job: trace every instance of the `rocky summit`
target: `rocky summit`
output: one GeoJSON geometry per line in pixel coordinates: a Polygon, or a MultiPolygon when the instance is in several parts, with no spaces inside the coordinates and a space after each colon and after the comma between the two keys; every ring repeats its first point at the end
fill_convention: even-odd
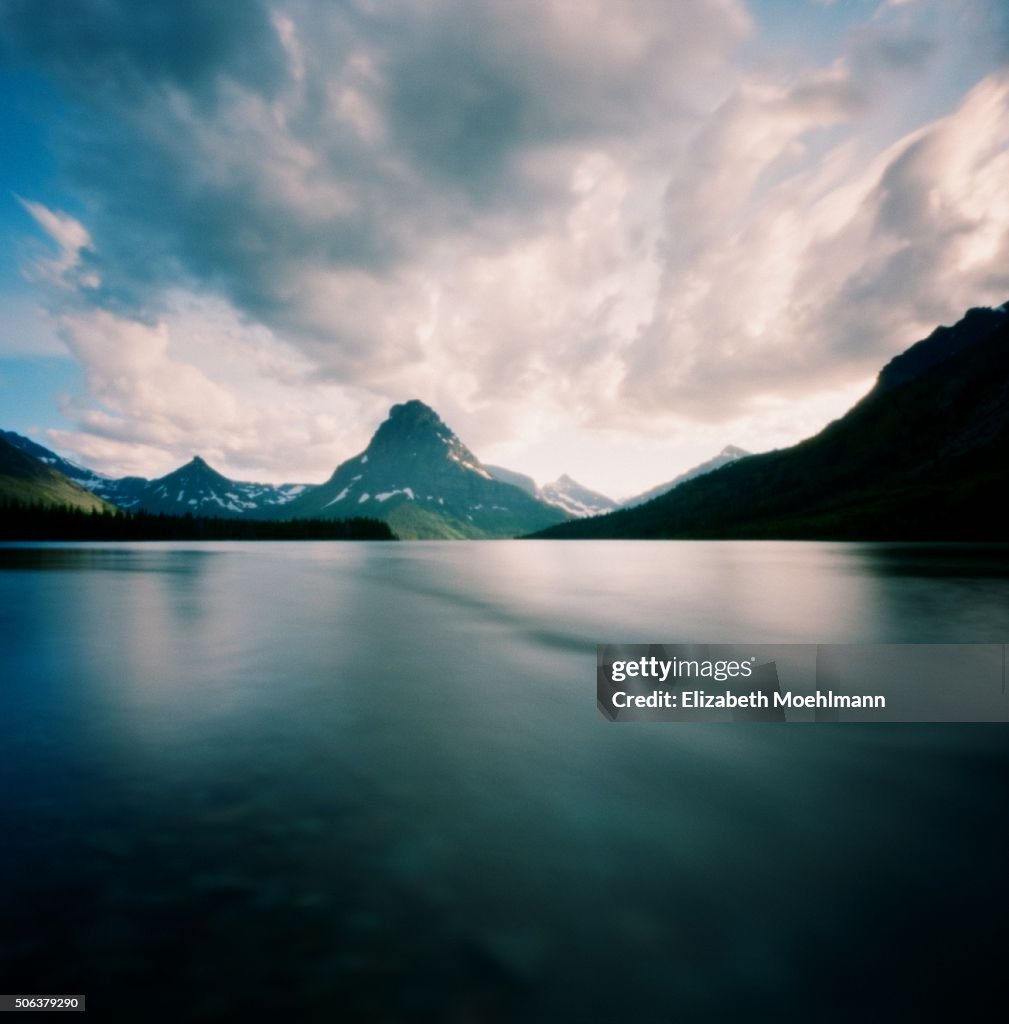
{"type": "Polygon", "coordinates": [[[343,518],[360,515],[385,520],[402,539],[512,537],[567,520],[566,512],[533,496],[516,486],[497,479],[428,405],[416,399],[393,406],[364,451],[340,464],[328,481],[292,501],[284,512],[291,517],[343,518]]]}

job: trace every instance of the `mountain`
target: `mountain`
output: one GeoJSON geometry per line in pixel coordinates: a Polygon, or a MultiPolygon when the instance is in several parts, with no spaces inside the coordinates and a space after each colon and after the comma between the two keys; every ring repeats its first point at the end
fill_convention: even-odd
{"type": "Polygon", "coordinates": [[[750,453],[739,447],[728,445],[719,454],[708,460],[679,475],[672,480],[654,487],[642,493],[623,502],[621,508],[631,508],[643,504],[657,497],[690,480],[703,475],[746,456],[750,453]]]}
{"type": "Polygon", "coordinates": [[[618,504],[607,496],[583,486],[565,473],[559,479],[540,488],[540,499],[561,508],[575,518],[596,515],[616,509],[618,504]]]}
{"type": "Polygon", "coordinates": [[[583,486],[566,474],[555,481],[541,487],[529,476],[497,466],[485,465],[485,469],[496,479],[517,486],[531,496],[542,502],[558,507],[573,517],[579,517],[595,515],[617,508],[617,503],[608,497],[583,486]]]}
{"type": "Polygon", "coordinates": [[[5,434],[0,439],[0,501],[8,501],[23,504],[41,504],[47,506],[64,506],[87,511],[112,511],[111,506],[58,470],[10,443],[5,434]]]}
{"type": "Polygon", "coordinates": [[[56,470],[88,490],[95,491],[95,485],[100,485],[109,479],[92,470],[69,461],[34,441],[13,431],[0,430],[0,437],[19,450],[56,470]]]}
{"type": "Polygon", "coordinates": [[[231,480],[212,468],[199,456],[194,456],[188,463],[164,476],[153,480],[131,477],[101,481],[95,487],[95,491],[126,510],[160,514],[212,516],[222,517],[287,518],[285,505],[309,489],[308,485],[294,484],[275,485],[231,480]]]}
{"type": "Polygon", "coordinates": [[[987,540],[1009,538],[1005,501],[1009,460],[1009,311],[1004,307],[970,311],[953,327],[941,329],[887,363],[872,390],[845,415],[814,436],[790,448],[741,459],[685,483],[643,505],[542,531],[539,537],[672,538],[678,537],[987,540]]]}
{"type": "Polygon", "coordinates": [[[1008,303],[996,308],[973,308],[954,326],[939,326],[930,336],[892,359],[879,374],[876,390],[880,392],[888,391],[920,376],[933,367],[984,340],[1006,322],[1008,303]]]}
{"type": "Polygon", "coordinates": [[[621,503],[620,508],[630,508],[644,504],[659,496],[688,481],[711,472],[739,459],[751,455],[745,450],[733,445],[728,445],[715,456],[682,473],[671,480],[654,487],[621,503]]]}
{"type": "Polygon", "coordinates": [[[496,479],[429,406],[416,400],[392,406],[388,417],[379,427],[365,451],[339,465],[327,482],[293,500],[284,512],[292,517],[344,518],[354,515],[382,519],[403,539],[430,539],[508,537],[537,530],[567,519],[564,512],[533,497],[519,487],[496,479]]]}
{"type": "Polygon", "coordinates": [[[140,477],[110,478],[69,461],[30,439],[11,431],[0,431],[0,435],[16,448],[55,469],[107,501],[126,510],[165,514],[234,517],[280,518],[280,508],[310,488],[308,484],[267,484],[233,481],[214,470],[198,455],[188,463],[163,477],[152,480],[140,477]]]}
{"type": "Polygon", "coordinates": [[[498,466],[488,464],[484,464],[484,468],[488,471],[493,478],[520,488],[532,497],[540,499],[540,490],[535,480],[530,476],[498,466]]]}

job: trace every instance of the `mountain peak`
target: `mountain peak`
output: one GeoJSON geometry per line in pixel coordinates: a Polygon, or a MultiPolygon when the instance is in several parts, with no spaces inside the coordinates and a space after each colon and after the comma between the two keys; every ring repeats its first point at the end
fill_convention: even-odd
{"type": "Polygon", "coordinates": [[[497,479],[431,407],[416,398],[393,406],[364,451],[340,464],[327,482],[290,504],[291,517],[345,518],[356,514],[386,520],[401,538],[504,537],[528,533],[532,522],[556,523],[566,518],[565,512],[537,496],[534,482],[528,481],[533,493],[516,484],[497,479]]]}
{"type": "Polygon", "coordinates": [[[196,471],[203,473],[209,472],[216,475],[217,471],[212,468],[200,455],[194,455],[189,461],[179,468],[176,472],[196,471]]]}
{"type": "Polygon", "coordinates": [[[392,406],[387,417],[373,436],[366,451],[369,456],[381,457],[409,451],[416,458],[422,451],[429,456],[440,457],[447,449],[456,452],[460,461],[474,464],[478,462],[452,431],[433,409],[417,398],[392,406]]]}
{"type": "Polygon", "coordinates": [[[196,480],[210,484],[218,484],[222,486],[231,483],[228,479],[212,467],[199,455],[194,455],[188,462],[156,481],[196,480]]]}
{"type": "Polygon", "coordinates": [[[440,424],[442,422],[436,412],[429,406],[419,399],[413,399],[391,406],[387,420],[399,423],[430,421],[440,424]]]}
{"type": "Polygon", "coordinates": [[[921,376],[935,366],[988,339],[998,330],[1004,328],[1009,317],[1009,302],[997,307],[977,307],[969,309],[962,318],[951,326],[939,326],[930,335],[894,357],[879,372],[875,392],[885,392],[921,376]]]}
{"type": "Polygon", "coordinates": [[[599,514],[617,508],[617,503],[605,495],[586,487],[565,473],[556,480],[543,486],[540,492],[543,500],[562,509],[570,515],[577,517],[599,514]]]}
{"type": "Polygon", "coordinates": [[[675,478],[628,499],[623,502],[623,508],[632,508],[646,503],[660,496],[689,481],[714,471],[741,458],[749,456],[751,453],[737,446],[731,444],[724,447],[719,454],[680,474],[675,478]]]}

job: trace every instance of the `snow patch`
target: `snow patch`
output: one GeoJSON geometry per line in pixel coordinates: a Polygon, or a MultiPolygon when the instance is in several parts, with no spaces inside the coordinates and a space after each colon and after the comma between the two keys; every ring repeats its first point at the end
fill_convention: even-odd
{"type": "Polygon", "coordinates": [[[544,497],[545,502],[554,507],[559,508],[573,516],[580,518],[599,514],[602,510],[596,507],[585,504],[570,496],[556,494],[549,497],[544,497]]]}
{"type": "Polygon", "coordinates": [[[347,486],[334,498],[323,506],[325,508],[343,500],[349,492],[351,486],[347,486]]]}
{"type": "Polygon", "coordinates": [[[475,473],[489,480],[493,478],[489,472],[481,466],[475,463],[466,460],[455,451],[449,453],[449,458],[454,461],[462,467],[475,473]]]}

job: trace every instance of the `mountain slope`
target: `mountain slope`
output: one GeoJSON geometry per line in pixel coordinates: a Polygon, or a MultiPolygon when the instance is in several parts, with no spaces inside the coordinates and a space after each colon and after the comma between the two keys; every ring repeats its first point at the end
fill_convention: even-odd
{"type": "Polygon", "coordinates": [[[592,490],[577,482],[565,473],[557,480],[544,485],[539,492],[541,499],[562,509],[574,517],[580,517],[596,515],[618,508],[617,503],[607,496],[592,490]]]}
{"type": "Polygon", "coordinates": [[[558,507],[572,517],[581,517],[601,514],[618,507],[618,503],[598,492],[593,491],[564,474],[557,480],[539,487],[534,479],[524,474],[501,467],[484,464],[484,468],[496,479],[516,486],[537,500],[558,507]]]}
{"type": "Polygon", "coordinates": [[[525,474],[502,467],[484,463],[484,467],[493,478],[520,488],[532,497],[539,499],[540,495],[539,487],[533,478],[525,474]]]}
{"type": "Polygon", "coordinates": [[[108,482],[108,478],[86,467],[81,466],[48,449],[29,438],[12,431],[0,430],[0,437],[19,450],[56,470],[83,487],[96,493],[96,488],[108,482]]]}
{"type": "Polygon", "coordinates": [[[57,470],[11,444],[5,437],[0,437],[0,500],[25,504],[39,504],[58,507],[64,506],[87,511],[113,511],[112,507],[103,500],[57,470]]]}
{"type": "Polygon", "coordinates": [[[546,530],[539,536],[619,538],[734,537],[999,540],[1009,536],[1005,499],[1009,461],[1009,313],[1003,308],[970,312],[958,324],[915,345],[885,366],[873,390],[844,416],[813,437],[789,449],[748,457],[688,482],[642,506],[546,530]]]}
{"type": "Polygon", "coordinates": [[[537,500],[518,487],[495,479],[476,457],[427,405],[415,399],[392,407],[388,419],[381,424],[364,452],[342,463],[327,482],[291,502],[285,512],[292,517],[344,518],[358,514],[387,521],[401,539],[449,539],[516,536],[563,521],[567,517],[561,510],[537,500]]]}
{"type": "Polygon", "coordinates": [[[623,502],[620,507],[629,508],[644,504],[657,497],[690,480],[720,468],[743,457],[747,457],[750,453],[736,446],[728,445],[718,455],[688,470],[671,480],[656,486],[642,493],[623,502]]]}

